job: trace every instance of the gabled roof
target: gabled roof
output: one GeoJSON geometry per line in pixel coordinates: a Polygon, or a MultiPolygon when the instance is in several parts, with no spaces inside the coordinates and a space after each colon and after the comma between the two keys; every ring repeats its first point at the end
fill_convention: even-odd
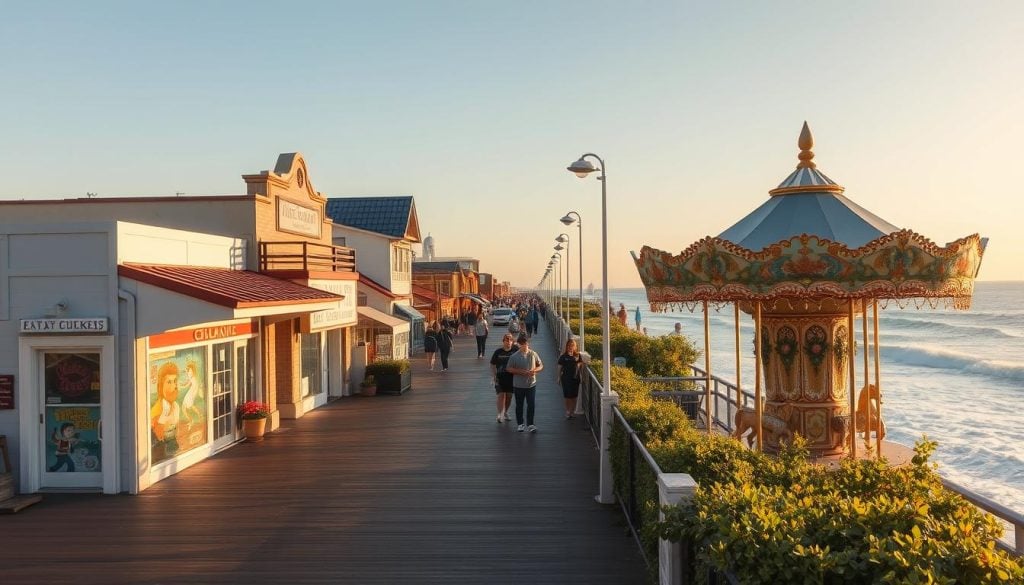
{"type": "Polygon", "coordinates": [[[400,297],[394,293],[389,289],[363,274],[359,275],[358,283],[385,296],[390,299],[396,299],[400,297]]]}
{"type": "Polygon", "coordinates": [[[325,212],[335,223],[381,234],[396,239],[408,239],[414,242],[420,242],[420,234],[414,200],[413,196],[380,196],[376,197],[348,197],[328,198],[325,212]]]}
{"type": "Polygon", "coordinates": [[[137,264],[123,264],[118,266],[118,275],[222,306],[240,308],[324,302],[343,299],[345,297],[250,271],[203,267],[137,264]]]}

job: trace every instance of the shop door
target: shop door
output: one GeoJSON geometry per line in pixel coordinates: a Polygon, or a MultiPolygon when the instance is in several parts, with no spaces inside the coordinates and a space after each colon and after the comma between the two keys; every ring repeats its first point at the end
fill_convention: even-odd
{"type": "Polygon", "coordinates": [[[103,438],[101,397],[112,390],[101,386],[101,351],[80,351],[41,351],[40,375],[38,379],[42,381],[40,419],[42,428],[40,449],[43,459],[40,488],[103,488],[103,438]]]}
{"type": "Polygon", "coordinates": [[[235,352],[233,342],[215,344],[212,348],[212,360],[211,379],[212,383],[211,394],[214,449],[219,449],[231,444],[238,438],[238,431],[236,419],[236,407],[237,401],[235,352]]]}

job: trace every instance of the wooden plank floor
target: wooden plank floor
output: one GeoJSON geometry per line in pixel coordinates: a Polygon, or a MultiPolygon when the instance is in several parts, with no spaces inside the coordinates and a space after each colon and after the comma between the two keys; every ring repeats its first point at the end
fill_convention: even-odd
{"type": "MultiPolygon", "coordinates": [[[[596,504],[598,454],[582,419],[564,420],[560,391],[555,384],[555,347],[545,330],[533,340],[547,366],[538,385],[537,434],[516,433],[514,422],[496,424],[487,360],[476,360],[473,337],[458,337],[450,371],[427,373],[422,356],[415,359],[413,389],[402,396],[353,397],[339,400],[296,421],[290,421],[261,443],[242,443],[133,496],[47,494],[42,502],[14,516],[0,516],[0,584],[47,583],[188,583],[503,584],[643,584],[646,578],[643,562],[615,507],[596,504]]],[[[491,334],[488,355],[501,336],[491,334]]]]}

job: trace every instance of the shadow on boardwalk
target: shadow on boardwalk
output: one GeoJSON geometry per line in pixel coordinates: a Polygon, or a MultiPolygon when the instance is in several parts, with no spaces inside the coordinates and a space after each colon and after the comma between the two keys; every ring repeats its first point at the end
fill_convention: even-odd
{"type": "MultiPolygon", "coordinates": [[[[415,360],[413,390],[401,397],[345,398],[285,425],[261,443],[241,444],[153,486],[139,496],[47,495],[43,502],[14,516],[0,517],[0,583],[189,583],[502,584],[643,584],[646,578],[643,562],[616,509],[595,503],[598,457],[583,419],[563,420],[560,391],[555,382],[555,349],[546,330],[533,340],[546,366],[538,386],[537,434],[516,433],[514,422],[497,424],[487,361],[476,359],[473,337],[459,337],[449,372],[427,372],[422,357],[415,360]]],[[[491,333],[488,356],[501,336],[491,333]]]]}

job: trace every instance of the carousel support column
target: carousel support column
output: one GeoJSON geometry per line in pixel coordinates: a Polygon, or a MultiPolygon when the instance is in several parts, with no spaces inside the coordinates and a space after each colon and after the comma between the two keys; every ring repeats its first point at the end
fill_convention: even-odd
{"type": "Polygon", "coordinates": [[[855,377],[855,369],[854,365],[855,361],[854,344],[855,339],[854,328],[854,301],[851,299],[848,306],[848,352],[849,376],[850,426],[850,451],[849,455],[855,459],[857,455],[856,442],[856,400],[855,377]]]}
{"type": "MultiPolygon", "coordinates": [[[[877,449],[877,457],[881,458],[882,442],[883,435],[882,428],[882,414],[880,376],[879,341],[878,310],[878,302],[876,298],[873,303],[874,365],[874,372],[875,386],[878,394],[877,415],[876,441],[877,449]]],[[[1018,543],[1018,549],[1020,548],[1018,543]]]]}
{"type": "MultiPolygon", "coordinates": [[[[867,305],[866,301],[862,301],[861,306],[862,334],[863,360],[863,372],[864,388],[862,391],[868,390],[869,402],[871,393],[867,388],[869,379],[869,360],[868,349],[869,345],[868,332],[868,320],[867,305]]],[[[870,439],[870,422],[868,421],[865,425],[864,445],[866,450],[870,451],[872,447],[870,439]]]]}
{"type": "Polygon", "coordinates": [[[742,406],[741,373],[741,354],[740,331],[740,319],[738,303],[734,303],[735,346],[736,376],[736,406],[737,412],[742,406]]]}
{"type": "Polygon", "coordinates": [[[757,300],[755,312],[755,403],[757,448],[759,452],[763,451],[762,420],[763,409],[762,404],[762,390],[761,386],[762,370],[762,358],[761,353],[762,341],[761,337],[762,333],[761,322],[762,318],[761,311],[761,302],[757,300]]]}
{"type": "Polygon", "coordinates": [[[713,430],[711,400],[712,402],[711,378],[712,374],[711,370],[709,330],[709,303],[706,299],[703,303],[704,325],[705,367],[705,379],[706,415],[707,429],[709,436],[713,430]]]}

